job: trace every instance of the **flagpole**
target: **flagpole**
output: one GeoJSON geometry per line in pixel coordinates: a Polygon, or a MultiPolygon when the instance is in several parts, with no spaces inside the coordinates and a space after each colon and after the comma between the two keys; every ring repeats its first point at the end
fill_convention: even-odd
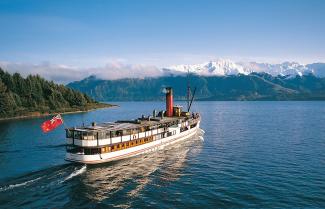
{"type": "Polygon", "coordinates": [[[65,123],[65,121],[64,121],[62,116],[60,115],[62,114],[58,114],[60,117],[62,121],[62,123],[65,129],[69,129],[68,128],[65,123]]]}

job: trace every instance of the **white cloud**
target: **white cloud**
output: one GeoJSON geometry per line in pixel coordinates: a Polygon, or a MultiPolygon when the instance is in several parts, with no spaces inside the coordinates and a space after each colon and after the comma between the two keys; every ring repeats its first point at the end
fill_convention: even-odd
{"type": "Polygon", "coordinates": [[[155,77],[163,75],[163,71],[161,69],[154,66],[144,65],[137,64],[137,65],[126,64],[115,62],[117,63],[111,63],[107,64],[103,67],[96,68],[92,69],[88,69],[93,73],[90,74],[94,74],[100,78],[106,79],[110,79],[129,78],[140,78],[151,77],[155,77]]]}
{"type": "Polygon", "coordinates": [[[38,74],[46,79],[65,84],[74,81],[83,79],[91,75],[94,75],[99,78],[104,79],[136,78],[154,77],[158,76],[163,75],[163,71],[161,69],[154,66],[144,65],[136,64],[138,65],[126,64],[121,61],[112,61],[104,66],[100,67],[88,68],[83,68],[65,65],[54,64],[47,62],[43,62],[39,64],[23,63],[18,63],[6,62],[2,61],[4,62],[0,62],[0,67],[4,70],[13,73],[17,72],[25,77],[30,74],[38,74]]]}
{"type": "MultiPolygon", "coordinates": [[[[96,78],[114,80],[124,78],[135,78],[156,77],[168,74],[167,70],[153,65],[135,64],[127,64],[125,59],[108,60],[105,65],[97,67],[76,67],[71,65],[53,64],[49,62],[44,62],[37,64],[0,61],[0,67],[11,73],[19,72],[23,76],[25,77],[30,74],[38,74],[48,80],[52,80],[58,83],[66,84],[73,81],[78,81],[95,74],[96,78]]],[[[245,62],[237,62],[246,69],[255,69],[254,72],[274,72],[274,74],[278,74],[286,68],[286,63],[271,65],[267,63],[245,62]]],[[[323,64],[314,69],[315,75],[323,75],[323,64]]],[[[302,68],[306,68],[302,65],[297,66],[289,72],[302,68]]],[[[193,65],[197,67],[201,65],[193,65]]],[[[178,71],[175,71],[174,74],[178,71]]]]}

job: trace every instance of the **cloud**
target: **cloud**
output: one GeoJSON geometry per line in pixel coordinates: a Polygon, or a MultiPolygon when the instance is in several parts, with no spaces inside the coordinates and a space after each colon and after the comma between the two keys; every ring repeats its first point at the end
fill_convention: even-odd
{"type": "Polygon", "coordinates": [[[163,71],[161,69],[154,66],[146,65],[135,64],[135,65],[125,63],[121,61],[112,61],[101,67],[83,68],[65,65],[53,64],[49,62],[43,62],[39,64],[23,63],[17,63],[0,61],[0,67],[6,71],[13,73],[17,72],[25,77],[30,74],[38,74],[45,78],[45,79],[52,80],[55,82],[65,84],[74,81],[80,80],[92,75],[102,79],[112,79],[110,80],[125,78],[136,78],[155,77],[163,75],[163,71]]]}
{"type": "Polygon", "coordinates": [[[122,78],[137,78],[154,77],[161,76],[163,75],[163,71],[161,69],[154,66],[144,65],[139,64],[133,65],[129,64],[117,63],[109,63],[102,67],[91,69],[90,69],[93,75],[94,73],[97,77],[105,79],[110,79],[112,80],[122,78]]]}

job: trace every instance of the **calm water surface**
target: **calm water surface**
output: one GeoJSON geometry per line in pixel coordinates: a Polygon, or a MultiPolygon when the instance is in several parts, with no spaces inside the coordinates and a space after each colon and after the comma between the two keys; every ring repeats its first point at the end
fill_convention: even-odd
{"type": "MultiPolygon", "coordinates": [[[[281,208],[313,207],[325,208],[325,102],[197,102],[193,108],[202,114],[201,128],[205,130],[204,140],[198,136],[165,150],[111,163],[89,166],[64,162],[65,140],[64,126],[46,135],[41,132],[39,126],[46,118],[0,122],[0,208],[144,208],[148,207],[171,208],[281,208]]],[[[63,115],[67,126],[79,125],[83,123],[114,121],[118,119],[132,119],[144,113],[149,115],[154,108],[164,109],[162,102],[125,102],[120,104],[120,108],[102,109],[87,113],[63,115]]]]}

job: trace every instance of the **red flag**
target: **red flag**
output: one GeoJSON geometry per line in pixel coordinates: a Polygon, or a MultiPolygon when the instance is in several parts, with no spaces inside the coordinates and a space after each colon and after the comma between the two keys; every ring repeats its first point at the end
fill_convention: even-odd
{"type": "Polygon", "coordinates": [[[43,132],[46,133],[56,128],[60,125],[63,124],[63,121],[59,113],[58,115],[54,117],[50,120],[48,120],[42,123],[41,127],[43,132]]]}

